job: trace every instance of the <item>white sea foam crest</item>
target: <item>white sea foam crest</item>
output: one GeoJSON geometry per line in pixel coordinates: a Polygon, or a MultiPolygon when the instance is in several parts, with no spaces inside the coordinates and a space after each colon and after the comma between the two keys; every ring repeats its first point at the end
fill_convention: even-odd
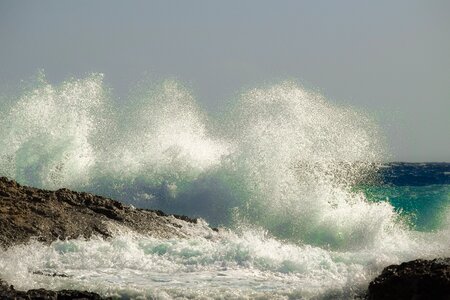
{"type": "Polygon", "coordinates": [[[0,121],[0,165],[2,173],[24,183],[51,188],[64,186],[73,187],[89,182],[89,170],[96,160],[95,151],[92,146],[90,138],[98,125],[95,115],[101,114],[101,110],[104,94],[101,74],[95,74],[84,79],[67,81],[58,87],[53,87],[40,77],[39,86],[27,92],[14,104],[0,121]]]}
{"type": "Polygon", "coordinates": [[[373,243],[393,227],[395,215],[391,206],[386,203],[368,203],[363,194],[351,191],[358,179],[374,170],[382,155],[382,146],[378,138],[377,127],[365,115],[348,108],[343,108],[326,101],[320,94],[306,90],[295,83],[287,82],[270,87],[251,90],[243,95],[234,112],[234,138],[239,147],[235,155],[237,174],[243,174],[242,180],[249,191],[248,202],[237,211],[243,219],[253,224],[258,224],[268,229],[277,236],[295,241],[335,247],[366,247],[373,243]]]}
{"type": "Polygon", "coordinates": [[[206,117],[196,105],[194,99],[189,91],[178,83],[172,80],[167,80],[149,89],[145,89],[134,97],[126,110],[124,119],[119,120],[122,131],[122,137],[116,151],[119,155],[119,164],[115,163],[116,168],[111,171],[116,174],[122,172],[126,176],[146,178],[149,184],[159,184],[165,181],[191,180],[204,171],[220,164],[222,157],[228,154],[229,150],[228,143],[211,138],[206,127],[207,121],[206,117]]]}
{"type": "Polygon", "coordinates": [[[43,287],[56,290],[69,288],[94,291],[103,295],[127,298],[157,298],[163,293],[170,299],[180,297],[219,299],[224,295],[228,298],[247,298],[280,299],[291,298],[314,299],[351,299],[366,289],[369,281],[387,265],[418,257],[434,257],[448,254],[448,232],[412,239],[390,239],[370,249],[338,252],[307,245],[302,246],[278,241],[259,231],[248,231],[238,234],[223,231],[214,239],[205,238],[200,235],[185,239],[160,239],[124,233],[106,240],[95,238],[85,240],[81,238],[67,241],[56,241],[49,245],[36,242],[15,246],[6,250],[0,249],[0,266],[2,278],[20,290],[43,287]]]}
{"type": "Polygon", "coordinates": [[[37,87],[27,92],[10,107],[1,122],[0,145],[0,160],[1,172],[24,183],[47,188],[69,187],[79,189],[86,189],[111,196],[118,190],[121,198],[139,197],[153,205],[158,204],[178,213],[184,213],[190,207],[194,207],[197,215],[208,217],[212,221],[233,211],[235,220],[219,219],[226,224],[235,221],[261,226],[277,237],[300,243],[306,243],[335,248],[356,248],[369,246],[395,227],[395,213],[388,203],[369,204],[363,194],[352,191],[352,187],[360,177],[373,171],[382,154],[376,126],[364,114],[332,104],[319,94],[307,90],[292,82],[286,82],[266,88],[255,89],[243,94],[236,106],[226,117],[221,131],[212,128],[206,116],[197,106],[191,92],[175,81],[169,80],[144,87],[122,104],[113,103],[102,83],[102,75],[95,74],[83,79],[71,79],[54,88],[42,78],[37,87]]]}
{"type": "Polygon", "coordinates": [[[0,160],[1,174],[15,179],[22,183],[48,188],[70,187],[80,189],[88,188],[95,190],[98,186],[104,192],[110,190],[110,186],[118,187],[132,183],[138,178],[150,187],[163,185],[176,191],[177,182],[191,180],[205,170],[219,164],[222,156],[228,153],[229,144],[209,138],[206,126],[207,120],[195,104],[194,100],[189,91],[175,81],[164,81],[145,89],[138,95],[140,99],[130,99],[127,105],[114,105],[107,90],[103,85],[103,75],[94,74],[84,79],[71,79],[58,86],[53,86],[46,82],[45,77],[40,77],[35,88],[28,90],[16,101],[2,112],[0,139],[0,160]]]}

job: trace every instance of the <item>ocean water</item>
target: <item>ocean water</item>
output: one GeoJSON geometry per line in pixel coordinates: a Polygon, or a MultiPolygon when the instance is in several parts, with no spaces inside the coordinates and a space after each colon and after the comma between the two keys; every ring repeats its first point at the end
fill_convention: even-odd
{"type": "Polygon", "coordinates": [[[161,209],[167,212],[202,218],[189,239],[158,239],[117,229],[116,236],[107,240],[100,239],[59,241],[46,245],[34,241],[0,251],[0,276],[19,289],[42,288],[57,289],[67,288],[88,290],[119,298],[192,299],[349,299],[362,294],[371,280],[387,265],[417,258],[431,258],[450,255],[450,163],[386,163],[388,155],[382,133],[370,114],[351,107],[339,106],[315,91],[308,90],[294,82],[284,82],[248,90],[240,94],[228,109],[215,118],[202,111],[190,90],[178,82],[171,80],[141,84],[125,99],[117,100],[110,89],[106,88],[101,74],[93,74],[85,78],[68,80],[59,85],[51,85],[41,76],[13,95],[0,101],[0,175],[16,179],[20,183],[50,189],[63,187],[105,195],[138,207],[161,209]],[[219,233],[210,233],[206,224],[220,228],[219,233]],[[54,273],[65,276],[45,276],[54,273]]]}

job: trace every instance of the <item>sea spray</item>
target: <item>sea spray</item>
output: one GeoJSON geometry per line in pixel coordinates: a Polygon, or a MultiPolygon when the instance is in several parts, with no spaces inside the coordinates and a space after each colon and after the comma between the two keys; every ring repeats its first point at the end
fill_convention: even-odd
{"type": "Polygon", "coordinates": [[[222,156],[228,153],[228,144],[210,137],[206,127],[207,121],[205,116],[196,105],[192,96],[188,90],[175,81],[167,80],[148,90],[136,94],[131,101],[132,105],[125,108],[119,123],[119,136],[117,148],[113,147],[111,152],[118,153],[117,161],[113,161],[115,169],[108,168],[111,177],[121,172],[125,177],[136,178],[143,178],[152,184],[160,184],[164,182],[176,182],[183,179],[192,180],[204,171],[219,164],[222,156]]]}
{"type": "Polygon", "coordinates": [[[140,88],[125,105],[114,105],[102,83],[102,75],[94,74],[84,79],[71,79],[54,88],[41,77],[38,86],[27,92],[12,106],[3,122],[1,157],[2,172],[22,183],[47,188],[69,187],[113,197],[143,207],[159,208],[166,211],[202,217],[214,225],[261,227],[277,237],[295,242],[344,249],[368,247],[396,226],[396,216],[388,202],[368,203],[362,193],[351,190],[357,179],[375,171],[382,157],[382,146],[378,139],[377,127],[368,117],[349,108],[333,105],[319,94],[305,89],[295,83],[286,82],[269,87],[251,90],[243,94],[226,116],[219,129],[212,127],[205,113],[200,110],[188,89],[174,81],[168,80],[140,88]]]}
{"type": "Polygon", "coordinates": [[[1,121],[1,146],[0,159],[2,174],[16,179],[22,183],[47,188],[68,187],[78,189],[89,189],[113,194],[120,191],[125,185],[141,182],[148,188],[159,187],[176,189],[177,183],[191,181],[209,167],[219,164],[222,156],[228,153],[228,144],[208,138],[205,118],[196,105],[188,90],[175,81],[164,81],[141,92],[138,99],[130,99],[130,105],[120,106],[107,97],[108,93],[102,83],[103,75],[94,74],[84,79],[71,79],[55,87],[46,82],[44,77],[40,76],[36,86],[27,91],[8,107],[3,108],[5,116],[1,121]]]}
{"type": "Polygon", "coordinates": [[[9,109],[0,121],[0,166],[2,174],[13,178],[21,182],[40,187],[52,188],[65,187],[77,188],[89,183],[91,170],[97,159],[92,139],[101,124],[103,110],[104,92],[102,85],[102,76],[97,73],[87,78],[68,81],[57,87],[53,87],[40,77],[36,88],[26,92],[9,109]]]}
{"type": "Polygon", "coordinates": [[[369,204],[363,194],[352,192],[351,188],[358,178],[376,170],[382,154],[382,145],[377,139],[377,128],[367,117],[348,108],[339,107],[328,102],[319,94],[306,90],[294,83],[287,82],[267,88],[251,90],[242,96],[231,116],[233,127],[232,134],[238,149],[232,154],[236,171],[233,175],[242,182],[248,196],[244,206],[238,210],[251,224],[259,224],[277,236],[292,241],[340,248],[367,247],[393,225],[394,214],[390,205],[385,203],[369,204]],[[369,220],[366,215],[372,216],[369,220]]]}

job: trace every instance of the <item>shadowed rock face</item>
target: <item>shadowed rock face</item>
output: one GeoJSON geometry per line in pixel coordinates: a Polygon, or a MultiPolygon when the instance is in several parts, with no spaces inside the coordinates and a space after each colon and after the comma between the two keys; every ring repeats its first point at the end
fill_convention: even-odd
{"type": "Polygon", "coordinates": [[[417,300],[428,299],[450,299],[450,257],[444,259],[424,260],[420,259],[403,263],[399,265],[393,265],[386,267],[380,275],[370,283],[367,298],[371,300],[386,299],[413,299],[417,300]]]}
{"type": "Polygon", "coordinates": [[[51,291],[43,289],[35,289],[27,291],[19,291],[15,290],[13,286],[8,286],[5,282],[0,279],[0,299],[47,299],[51,300],[72,299],[90,299],[94,300],[98,299],[102,299],[99,294],[94,293],[85,291],[67,290],[55,291],[51,291]]]}
{"type": "Polygon", "coordinates": [[[14,181],[1,176],[0,181],[0,245],[4,247],[26,242],[33,238],[43,242],[49,243],[57,239],[70,239],[80,237],[89,238],[94,235],[105,237],[111,237],[113,227],[120,227],[130,229],[136,232],[162,238],[179,237],[185,237],[189,235],[188,227],[196,224],[197,220],[182,216],[168,216],[161,212],[134,208],[116,201],[87,193],[74,192],[67,189],[62,189],[55,191],[49,191],[20,185],[14,181]]]}
{"type": "MultiPolygon", "coordinates": [[[[197,220],[184,216],[169,216],[160,211],[138,209],[113,200],[87,193],[80,193],[64,189],[50,191],[24,186],[0,176],[0,247],[6,248],[18,244],[27,242],[32,238],[45,243],[50,243],[58,239],[69,239],[81,237],[88,238],[93,236],[110,237],[116,229],[121,228],[139,233],[161,238],[187,237],[193,234],[192,227],[202,228],[201,234],[209,235],[215,234],[213,230],[199,224],[197,220]]],[[[42,289],[37,289],[26,291],[18,291],[0,279],[0,299],[102,299],[98,294],[86,291],[67,290],[53,291],[42,289]]],[[[60,274],[42,274],[50,276],[65,276],[60,274]]],[[[195,234],[199,234],[198,229],[195,234]]]]}

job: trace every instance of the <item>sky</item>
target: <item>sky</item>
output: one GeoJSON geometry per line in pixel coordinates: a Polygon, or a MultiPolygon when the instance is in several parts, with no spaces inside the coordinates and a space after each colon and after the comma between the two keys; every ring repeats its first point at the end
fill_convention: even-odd
{"type": "Polygon", "coordinates": [[[318,90],[334,103],[351,106],[370,112],[379,123],[386,137],[392,161],[450,161],[450,1],[427,0],[375,1],[263,1],[259,0],[221,1],[208,0],[200,1],[115,1],[111,0],[45,1],[0,0],[0,87],[17,84],[44,70],[48,81],[56,84],[72,77],[83,77],[93,72],[104,73],[106,82],[118,97],[125,99],[130,89],[147,76],[158,78],[176,78],[190,87],[204,109],[213,113],[223,108],[243,90],[285,80],[296,80],[308,88],[318,90]]]}

